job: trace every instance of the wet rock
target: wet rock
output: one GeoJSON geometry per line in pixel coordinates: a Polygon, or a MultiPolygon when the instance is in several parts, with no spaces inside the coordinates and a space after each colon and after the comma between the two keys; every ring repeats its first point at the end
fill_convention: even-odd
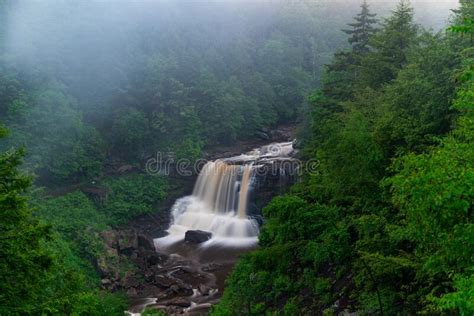
{"type": "Polygon", "coordinates": [[[169,289],[172,292],[182,296],[189,296],[193,294],[193,291],[191,286],[180,282],[181,283],[177,283],[170,286],[169,289]]]}
{"type": "Polygon", "coordinates": [[[187,230],[185,234],[185,241],[193,243],[201,243],[206,241],[212,238],[212,233],[204,231],[198,230],[187,230]]]}
{"type": "Polygon", "coordinates": [[[117,170],[117,171],[120,175],[121,174],[127,173],[132,171],[133,170],[133,166],[131,165],[124,165],[120,166],[117,170]]]}
{"type": "Polygon", "coordinates": [[[191,306],[191,302],[185,298],[181,298],[179,297],[170,301],[168,304],[171,305],[182,307],[187,307],[191,306]]]}
{"type": "Polygon", "coordinates": [[[263,216],[259,215],[253,215],[249,216],[249,217],[257,222],[259,226],[262,226],[264,223],[265,222],[263,216]]]}
{"type": "Polygon", "coordinates": [[[153,266],[158,264],[164,261],[165,257],[164,259],[163,256],[162,256],[156,253],[152,254],[147,257],[147,261],[148,265],[153,266]]]}
{"type": "Polygon", "coordinates": [[[126,293],[128,295],[126,296],[132,297],[136,297],[138,296],[138,292],[137,292],[136,288],[129,288],[126,293]]]}
{"type": "Polygon", "coordinates": [[[147,250],[153,250],[154,252],[155,248],[153,242],[149,237],[142,234],[137,235],[137,239],[138,247],[141,247],[147,250]]]}
{"type": "Polygon", "coordinates": [[[205,285],[201,284],[200,284],[198,288],[199,292],[204,296],[208,296],[210,291],[210,288],[205,285]]]}
{"type": "Polygon", "coordinates": [[[182,266],[180,266],[171,271],[170,274],[174,276],[182,276],[192,274],[194,274],[195,271],[192,269],[188,267],[182,266]]]}
{"type": "Polygon", "coordinates": [[[210,263],[202,267],[202,271],[207,272],[213,272],[217,270],[222,267],[222,265],[218,263],[210,263]]]}
{"type": "Polygon", "coordinates": [[[269,134],[270,138],[274,141],[291,141],[292,139],[291,135],[286,131],[280,130],[272,130],[269,134]]]}
{"type": "Polygon", "coordinates": [[[130,273],[127,273],[121,282],[123,287],[127,289],[130,288],[138,286],[139,284],[138,280],[130,273]]]}
{"type": "Polygon", "coordinates": [[[267,133],[262,131],[257,131],[255,134],[257,137],[263,140],[270,140],[271,136],[267,133]]]}
{"type": "Polygon", "coordinates": [[[173,286],[170,286],[170,290],[176,293],[179,293],[180,289],[179,285],[175,284],[171,285],[173,286]]]}
{"type": "Polygon", "coordinates": [[[163,275],[157,275],[154,277],[154,281],[153,283],[161,287],[166,288],[170,287],[177,282],[173,279],[163,275]]]}

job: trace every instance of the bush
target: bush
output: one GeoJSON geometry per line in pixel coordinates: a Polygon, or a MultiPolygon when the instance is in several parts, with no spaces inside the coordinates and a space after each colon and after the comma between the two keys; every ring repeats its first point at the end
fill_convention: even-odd
{"type": "Polygon", "coordinates": [[[141,174],[134,174],[126,176],[109,179],[105,181],[105,185],[109,190],[107,198],[103,210],[108,219],[110,224],[121,224],[138,215],[153,212],[158,203],[162,201],[166,195],[168,184],[165,178],[160,176],[152,176],[141,174]]]}

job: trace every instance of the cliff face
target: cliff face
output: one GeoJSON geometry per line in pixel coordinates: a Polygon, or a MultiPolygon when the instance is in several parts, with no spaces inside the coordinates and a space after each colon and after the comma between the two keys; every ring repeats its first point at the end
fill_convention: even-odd
{"type": "Polygon", "coordinates": [[[255,186],[252,192],[249,204],[249,214],[257,217],[261,216],[261,211],[271,200],[274,196],[285,194],[291,185],[297,181],[299,172],[301,166],[298,160],[280,160],[266,163],[258,168],[256,177],[255,186]]]}

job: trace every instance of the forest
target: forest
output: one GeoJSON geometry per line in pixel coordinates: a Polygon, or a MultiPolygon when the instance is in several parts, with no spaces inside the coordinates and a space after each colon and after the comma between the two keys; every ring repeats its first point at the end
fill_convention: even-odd
{"type": "MultiPolygon", "coordinates": [[[[343,313],[361,315],[474,315],[474,2],[467,0],[439,2],[415,1],[232,1],[228,2],[0,0],[0,315],[123,315],[130,305],[130,290],[105,288],[100,269],[106,261],[119,276],[141,269],[131,261],[115,259],[104,244],[104,232],[125,227],[138,216],[153,214],[183,187],[175,177],[146,173],[146,162],[161,152],[194,162],[223,146],[236,146],[247,141],[269,142],[270,131],[283,125],[296,128],[295,146],[302,161],[317,160],[317,170],[308,170],[283,194],[278,194],[261,210],[264,220],[258,235],[258,247],[241,254],[225,282],[222,298],[207,311],[210,315],[336,315],[343,313]]],[[[147,308],[141,315],[161,315],[163,311],[147,308]]]]}

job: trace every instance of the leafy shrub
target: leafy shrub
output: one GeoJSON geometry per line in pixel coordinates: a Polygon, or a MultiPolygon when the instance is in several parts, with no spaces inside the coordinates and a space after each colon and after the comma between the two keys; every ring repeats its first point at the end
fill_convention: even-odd
{"type": "Polygon", "coordinates": [[[165,198],[168,185],[166,179],[160,176],[152,176],[141,174],[134,174],[110,179],[105,181],[105,185],[109,190],[106,201],[103,208],[104,213],[109,220],[110,224],[119,224],[124,223],[128,220],[138,215],[153,212],[157,204],[165,198]]]}

